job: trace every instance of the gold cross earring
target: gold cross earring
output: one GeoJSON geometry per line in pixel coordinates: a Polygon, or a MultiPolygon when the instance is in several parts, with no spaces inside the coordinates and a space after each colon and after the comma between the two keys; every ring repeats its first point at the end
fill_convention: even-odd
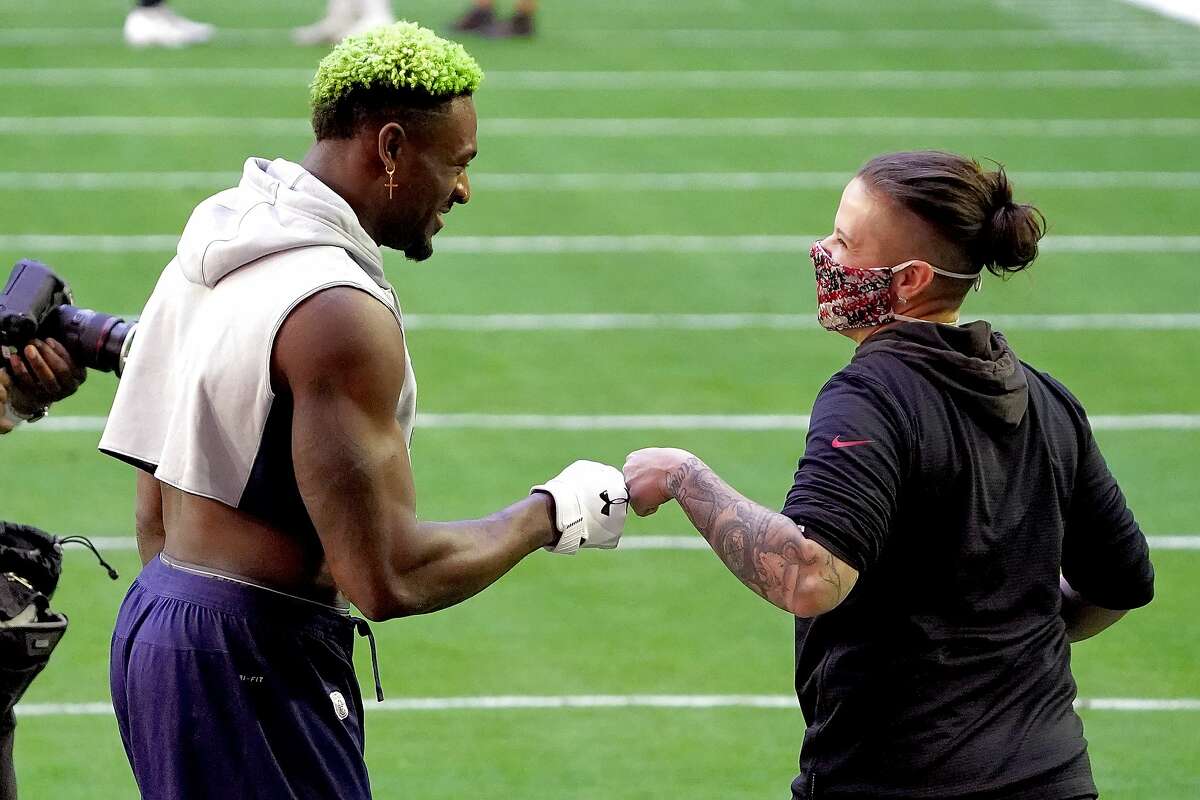
{"type": "Polygon", "coordinates": [[[393,190],[399,185],[394,182],[393,176],[395,171],[395,165],[388,165],[385,170],[388,180],[385,184],[385,186],[388,190],[389,200],[393,199],[393,190]]]}

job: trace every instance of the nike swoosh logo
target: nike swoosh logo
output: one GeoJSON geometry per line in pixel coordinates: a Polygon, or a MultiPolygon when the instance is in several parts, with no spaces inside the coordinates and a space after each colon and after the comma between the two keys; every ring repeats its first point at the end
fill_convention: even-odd
{"type": "Polygon", "coordinates": [[[849,447],[873,443],[873,440],[863,440],[845,441],[841,440],[840,435],[834,438],[831,443],[834,448],[838,448],[849,447]]]}

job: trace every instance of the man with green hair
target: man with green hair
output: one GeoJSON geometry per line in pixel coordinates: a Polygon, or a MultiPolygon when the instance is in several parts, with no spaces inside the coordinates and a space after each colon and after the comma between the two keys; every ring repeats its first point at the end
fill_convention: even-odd
{"type": "Polygon", "coordinates": [[[315,143],[301,163],[249,159],[240,184],[199,204],[141,316],[138,345],[127,364],[100,448],[138,468],[136,529],[144,568],[121,605],[112,642],[110,680],[121,736],[143,796],[155,798],[367,798],[371,794],[364,761],[363,706],[351,659],[353,633],[370,634],[366,622],[351,616],[348,600],[373,621],[439,610],[480,592],[535,549],[572,553],[582,547],[616,547],[628,500],[619,470],[581,460],[507,508],[478,520],[435,523],[418,520],[409,448],[417,392],[397,298],[382,269],[380,245],[401,250],[412,260],[428,259],[445,214],[471,197],[466,170],[477,149],[473,95],[483,74],[462,48],[412,24],[400,23],[345,40],[322,61],[312,88],[315,143]]]}

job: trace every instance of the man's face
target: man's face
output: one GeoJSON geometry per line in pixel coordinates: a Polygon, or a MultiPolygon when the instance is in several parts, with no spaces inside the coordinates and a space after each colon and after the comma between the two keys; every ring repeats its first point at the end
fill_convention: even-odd
{"type": "Polygon", "coordinates": [[[429,258],[433,251],[432,237],[444,226],[443,217],[456,204],[466,204],[470,198],[470,188],[466,170],[477,151],[477,120],[473,100],[469,97],[460,97],[450,102],[447,113],[436,115],[405,142],[396,161],[394,200],[387,201],[383,245],[402,251],[410,260],[419,261],[429,258]]]}

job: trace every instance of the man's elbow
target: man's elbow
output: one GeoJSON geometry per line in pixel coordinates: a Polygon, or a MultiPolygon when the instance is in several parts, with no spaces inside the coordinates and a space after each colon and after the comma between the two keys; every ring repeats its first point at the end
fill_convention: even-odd
{"type": "Polygon", "coordinates": [[[139,550],[153,551],[162,549],[166,536],[164,523],[160,506],[147,508],[140,503],[135,511],[134,524],[136,539],[139,545],[139,550]]]}
{"type": "Polygon", "coordinates": [[[338,583],[343,592],[365,618],[373,622],[380,622],[392,619],[434,612],[445,605],[438,602],[437,592],[431,587],[426,586],[408,576],[388,575],[381,574],[354,584],[338,583]]]}
{"type": "Polygon", "coordinates": [[[152,539],[165,538],[165,531],[162,520],[161,513],[154,513],[140,509],[135,513],[135,533],[138,538],[147,540],[152,539]]]}
{"type": "Polygon", "coordinates": [[[394,606],[390,604],[371,601],[356,600],[352,599],[353,604],[360,614],[370,622],[382,622],[393,619],[404,615],[397,612],[394,606]]]}
{"type": "Polygon", "coordinates": [[[389,586],[370,586],[344,592],[363,616],[370,621],[377,622],[420,614],[430,610],[429,605],[424,599],[415,593],[389,586]]]}

